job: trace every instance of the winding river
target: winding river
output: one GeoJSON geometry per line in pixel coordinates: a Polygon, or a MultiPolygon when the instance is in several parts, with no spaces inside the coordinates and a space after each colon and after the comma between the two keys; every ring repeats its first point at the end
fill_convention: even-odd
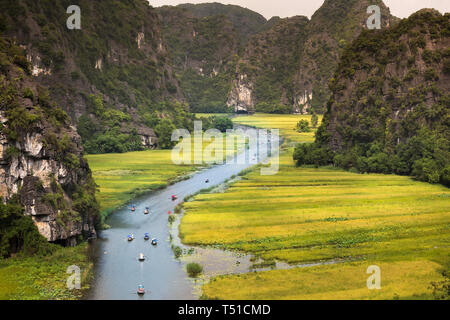
{"type": "MultiPolygon", "coordinates": [[[[171,248],[170,233],[168,222],[168,212],[173,211],[178,204],[182,202],[185,197],[193,194],[205,188],[222,184],[232,176],[253,165],[246,160],[246,164],[226,164],[214,166],[196,173],[189,179],[170,186],[165,189],[134,200],[136,211],[132,213],[129,207],[122,208],[111,214],[107,221],[111,228],[100,232],[98,239],[93,241],[90,246],[91,255],[94,259],[94,279],[91,284],[91,289],[86,293],[85,299],[105,300],[129,300],[143,299],[152,300],[191,300],[198,298],[193,281],[189,279],[183,268],[183,262],[175,259],[171,248]],[[156,238],[160,241],[157,246],[152,246],[150,241],[144,241],[144,235],[148,232],[151,238],[156,238]],[[137,287],[141,284],[145,286],[146,294],[141,296],[136,295],[137,287]],[[145,254],[145,262],[138,262],[139,253],[145,254]],[[127,241],[127,234],[134,234],[135,240],[131,242],[127,241]],[[144,214],[145,207],[150,207],[151,212],[148,216],[144,214]],[[178,200],[171,201],[171,195],[177,195],[178,200]],[[210,183],[205,184],[208,178],[210,183]]],[[[250,148],[246,154],[252,155],[258,152],[250,148]]],[[[258,159],[259,163],[265,159],[258,159]]]]}

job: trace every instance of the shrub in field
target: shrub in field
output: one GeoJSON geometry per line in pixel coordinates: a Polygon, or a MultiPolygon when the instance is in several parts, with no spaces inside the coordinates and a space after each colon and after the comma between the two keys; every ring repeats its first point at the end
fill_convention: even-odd
{"type": "Polygon", "coordinates": [[[187,272],[190,277],[196,277],[203,272],[203,268],[200,264],[196,263],[189,263],[187,266],[187,272]]]}
{"type": "Polygon", "coordinates": [[[305,132],[309,132],[311,131],[309,127],[309,121],[303,119],[299,121],[296,127],[296,131],[300,133],[305,132]]]}
{"type": "Polygon", "coordinates": [[[174,253],[175,258],[177,258],[178,260],[179,256],[180,258],[183,252],[181,248],[177,246],[172,248],[174,253]]]}

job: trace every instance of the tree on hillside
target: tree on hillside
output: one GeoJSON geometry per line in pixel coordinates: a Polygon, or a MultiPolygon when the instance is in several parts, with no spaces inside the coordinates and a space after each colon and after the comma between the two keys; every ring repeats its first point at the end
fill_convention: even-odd
{"type": "Polygon", "coordinates": [[[309,132],[311,131],[309,125],[309,121],[305,120],[300,120],[297,125],[296,127],[296,131],[300,133],[309,132]]]}
{"type": "Polygon", "coordinates": [[[155,128],[155,133],[157,134],[158,138],[158,144],[161,149],[169,149],[173,147],[174,143],[171,139],[172,133],[176,128],[170,119],[162,119],[159,123],[155,128]]]}
{"type": "Polygon", "coordinates": [[[226,132],[227,129],[232,129],[233,127],[233,123],[231,119],[227,117],[214,117],[213,121],[212,122],[212,127],[221,131],[222,132],[226,132]]]}

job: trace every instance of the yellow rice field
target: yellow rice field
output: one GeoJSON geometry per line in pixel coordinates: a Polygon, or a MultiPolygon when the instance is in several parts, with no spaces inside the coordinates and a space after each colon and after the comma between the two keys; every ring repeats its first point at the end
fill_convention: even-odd
{"type": "MultiPolygon", "coordinates": [[[[179,229],[184,243],[199,245],[216,245],[224,248],[247,252],[266,261],[284,261],[294,265],[323,262],[340,262],[336,264],[261,272],[215,278],[203,287],[204,298],[237,299],[417,299],[432,298],[431,282],[443,280],[442,272],[450,270],[450,192],[448,188],[415,181],[408,177],[376,174],[362,175],[331,168],[296,168],[292,159],[292,148],[281,155],[279,173],[274,176],[261,176],[258,170],[253,170],[231,186],[225,193],[203,194],[196,196],[194,201],[185,204],[186,213],[179,229]],[[379,265],[382,275],[382,289],[373,291],[366,287],[366,268],[371,265],[379,265]]],[[[269,119],[273,118],[261,115],[255,122],[269,119]]],[[[274,123],[265,123],[266,128],[274,123]]],[[[280,119],[276,119],[281,123],[288,123],[280,119]]]]}
{"type": "MultiPolygon", "coordinates": [[[[269,114],[257,113],[253,115],[238,116],[233,118],[233,122],[254,127],[268,129],[279,129],[281,137],[282,136],[290,142],[314,142],[314,130],[306,133],[299,133],[295,131],[295,127],[300,120],[306,120],[311,121],[311,115],[287,115],[269,114]]],[[[319,126],[323,116],[319,116],[319,126]]]]}

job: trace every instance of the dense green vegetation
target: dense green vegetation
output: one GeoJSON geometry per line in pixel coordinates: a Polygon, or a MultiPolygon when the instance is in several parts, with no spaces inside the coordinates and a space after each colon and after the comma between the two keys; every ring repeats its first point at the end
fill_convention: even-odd
{"type": "Polygon", "coordinates": [[[231,86],[231,73],[220,73],[211,77],[200,76],[194,69],[190,68],[183,72],[180,81],[180,83],[183,93],[188,101],[192,112],[199,113],[228,113],[234,110],[226,105],[227,99],[231,86]]]}
{"type": "Polygon", "coordinates": [[[226,17],[217,13],[211,15],[196,17],[192,11],[181,7],[165,6],[157,9],[162,18],[162,31],[169,50],[171,61],[176,70],[182,91],[189,105],[192,112],[208,112],[221,113],[230,111],[226,104],[227,99],[235,69],[235,57],[239,48],[237,29],[233,28],[231,21],[226,17]]]}
{"type": "MultiPolygon", "coordinates": [[[[91,95],[89,98],[88,109],[91,115],[96,116],[82,115],[78,120],[78,131],[83,141],[85,152],[90,154],[111,153],[121,153],[133,151],[140,151],[144,149],[141,139],[136,127],[140,127],[130,115],[105,104],[101,96],[97,96],[91,95]]],[[[144,125],[154,129],[155,134],[159,137],[158,146],[163,149],[170,148],[172,145],[170,141],[173,129],[178,128],[184,128],[189,129],[193,128],[192,120],[194,116],[186,111],[184,106],[178,103],[168,102],[156,104],[156,108],[152,114],[145,114],[142,119],[144,125]],[[168,113],[172,114],[171,118],[161,118],[159,114],[168,113]]]]}
{"type": "MultiPolygon", "coordinates": [[[[0,132],[7,140],[9,146],[6,152],[7,160],[10,161],[24,154],[23,147],[27,135],[42,131],[43,137],[43,147],[47,153],[47,157],[60,162],[67,168],[82,176],[86,175],[82,185],[77,185],[75,180],[63,186],[52,177],[51,190],[47,190],[42,186],[42,182],[37,178],[35,186],[43,201],[49,200],[55,210],[60,210],[63,216],[72,210],[85,217],[98,215],[98,209],[95,197],[95,186],[85,161],[82,157],[74,139],[68,115],[51,100],[47,89],[32,82],[29,76],[29,65],[23,62],[25,58],[23,50],[14,44],[12,40],[2,37],[0,41],[0,54],[1,66],[3,73],[0,79],[0,109],[5,115],[7,119],[6,125],[0,127],[0,132]],[[25,108],[25,98],[33,103],[32,107],[25,108]],[[63,195],[63,189],[72,201],[71,206],[63,195]]],[[[13,197],[6,206],[2,207],[3,217],[4,242],[2,243],[4,254],[11,254],[14,247],[15,253],[21,249],[39,252],[42,245],[40,238],[36,236],[38,230],[32,231],[32,220],[28,217],[20,218],[22,213],[18,199],[13,197]]]]}
{"type": "Polygon", "coordinates": [[[226,5],[217,2],[213,3],[189,4],[189,3],[178,5],[179,8],[185,9],[191,13],[196,18],[202,18],[220,15],[226,17],[233,25],[239,34],[240,42],[243,44],[253,35],[267,28],[267,20],[261,15],[249,9],[233,5],[226,5]]]}
{"type": "MultiPolygon", "coordinates": [[[[45,153],[45,161],[55,161],[70,172],[65,183],[58,182],[56,178],[57,172],[46,178],[50,179],[50,186],[44,187],[43,181],[31,171],[27,172],[17,193],[5,199],[0,199],[0,299],[74,299],[80,297],[82,291],[69,291],[65,285],[67,267],[76,264],[83,269],[82,280],[84,289],[87,284],[86,280],[90,273],[91,266],[85,253],[86,247],[82,245],[75,248],[62,248],[58,245],[49,243],[45,237],[40,234],[32,217],[25,213],[24,202],[31,196],[36,206],[50,215],[55,211],[57,227],[66,228],[66,224],[84,222],[99,225],[99,210],[95,196],[96,188],[85,159],[81,155],[76,135],[70,125],[69,116],[51,100],[48,90],[31,79],[30,68],[23,49],[16,45],[16,41],[1,35],[0,40],[0,110],[6,119],[0,127],[3,147],[7,147],[2,154],[2,170],[20,157],[32,162],[39,161],[40,154],[31,157],[24,146],[32,135],[42,135],[42,147],[45,153]]],[[[7,180],[2,180],[2,192],[12,187],[7,180]]],[[[76,240],[81,243],[85,235],[81,233],[76,240]]]]}
{"type": "Polygon", "coordinates": [[[78,127],[86,153],[124,152],[143,149],[140,139],[134,130],[155,128],[160,119],[170,119],[177,128],[189,128],[192,117],[186,112],[187,106],[176,101],[183,101],[177,80],[169,63],[169,58],[163,43],[158,16],[146,1],[139,0],[125,1],[93,1],[83,0],[71,2],[66,0],[31,2],[7,1],[0,3],[1,32],[17,39],[19,44],[26,45],[34,66],[45,70],[45,76],[41,75],[35,79],[50,88],[50,95],[72,118],[78,127]],[[67,6],[74,4],[79,5],[82,10],[82,30],[66,30],[67,6]]]}
{"type": "MultiPolygon", "coordinates": [[[[2,20],[6,21],[4,31],[10,33],[22,30],[25,39],[33,43],[38,49],[42,55],[43,64],[47,67],[53,67],[57,69],[58,64],[62,65],[68,57],[66,50],[72,51],[79,70],[73,70],[72,77],[77,78],[83,75],[102,92],[111,97],[117,97],[120,102],[131,107],[136,107],[140,105],[151,105],[161,93],[154,85],[163,77],[164,70],[155,60],[147,56],[138,49],[135,38],[138,32],[142,30],[144,22],[144,30],[150,28],[150,24],[156,20],[156,15],[143,7],[145,3],[138,1],[119,2],[115,1],[105,1],[93,3],[83,0],[73,2],[61,0],[55,1],[44,0],[37,3],[27,2],[25,6],[16,1],[6,1],[5,6],[2,11],[2,20]],[[129,63],[117,65],[106,60],[101,73],[94,68],[97,60],[108,55],[111,45],[111,40],[128,49],[127,58],[129,63]],[[66,10],[70,4],[76,4],[83,8],[83,25],[81,30],[76,32],[67,32],[65,20],[67,19],[66,10]],[[40,28],[40,35],[33,34],[28,24],[24,23],[26,10],[28,15],[36,21],[40,28]],[[57,43],[63,43],[69,47],[58,48],[57,43]],[[120,18],[120,23],[115,23],[120,18]]],[[[149,37],[146,41],[153,41],[149,45],[156,48],[157,40],[149,37]]],[[[69,71],[60,69],[60,73],[69,71]]]]}
{"type": "MultiPolygon", "coordinates": [[[[65,212],[72,210],[86,217],[90,216],[94,217],[98,216],[98,206],[95,199],[95,186],[87,166],[85,159],[81,157],[79,148],[74,140],[69,118],[67,114],[52,101],[46,88],[31,82],[29,74],[29,66],[24,55],[24,50],[14,44],[14,41],[8,38],[0,37],[0,61],[3,74],[0,78],[0,110],[4,112],[7,119],[7,125],[0,126],[0,133],[5,136],[9,144],[6,154],[8,162],[24,153],[22,146],[26,139],[26,135],[39,131],[43,128],[43,145],[49,157],[64,164],[67,168],[75,172],[79,171],[86,176],[83,185],[76,185],[75,181],[71,184],[65,185],[64,190],[73,200],[72,209],[65,200],[60,202],[55,208],[65,212]],[[32,101],[32,107],[24,108],[25,99],[32,101]]],[[[51,193],[63,188],[55,181],[51,193]]],[[[50,190],[43,190],[44,194],[50,190]]]]}
{"type": "Polygon", "coordinates": [[[40,235],[30,216],[25,216],[22,205],[15,196],[5,205],[0,197],[0,258],[7,257],[19,251],[24,255],[43,254],[50,253],[52,248],[44,237],[40,235]]]}
{"type": "Polygon", "coordinates": [[[292,17],[294,18],[281,19],[269,30],[253,37],[249,41],[243,59],[238,66],[240,74],[246,74],[250,80],[254,82],[254,92],[256,103],[255,108],[257,112],[274,113],[292,113],[294,101],[294,78],[297,67],[301,62],[301,50],[307,37],[307,27],[309,20],[305,17],[292,17]]]}
{"type": "Polygon", "coordinates": [[[363,32],[359,38],[345,50],[340,64],[331,85],[333,96],[328,104],[328,109],[314,145],[299,145],[293,155],[298,165],[308,164],[321,165],[333,164],[340,167],[361,172],[394,173],[402,175],[411,175],[422,181],[450,185],[450,115],[449,110],[450,96],[446,87],[448,83],[448,73],[445,69],[445,61],[450,59],[450,52],[445,44],[450,35],[449,14],[442,16],[437,12],[424,10],[401,22],[393,28],[380,32],[363,32]],[[418,72],[420,63],[425,63],[425,71],[418,72]],[[349,82],[356,83],[354,89],[346,89],[349,82]],[[429,42],[434,42],[433,49],[426,49],[429,42]],[[402,79],[398,76],[402,72],[407,75],[402,79]]]}
{"type": "Polygon", "coordinates": [[[87,250],[87,244],[82,244],[75,247],[65,248],[53,244],[48,246],[52,248],[52,252],[46,255],[18,256],[5,260],[0,260],[0,300],[70,300],[81,299],[84,292],[89,288],[89,284],[93,274],[93,263],[88,259],[87,250]],[[67,273],[68,266],[76,265],[80,267],[81,275],[81,290],[71,290],[66,287],[67,279],[71,275],[67,273]]]}
{"type": "Polygon", "coordinates": [[[227,116],[219,116],[211,115],[213,116],[205,117],[199,117],[202,122],[202,127],[205,131],[209,129],[215,129],[219,130],[224,133],[228,130],[233,129],[233,121],[227,116]]]}
{"type": "Polygon", "coordinates": [[[328,84],[337,67],[340,56],[346,46],[354,40],[364,27],[367,17],[367,7],[371,4],[377,4],[381,7],[383,29],[395,21],[381,0],[374,1],[358,0],[331,0],[325,2],[315,13],[309,21],[306,17],[299,16],[283,19],[276,19],[266,30],[251,37],[241,55],[238,64],[239,77],[245,75],[249,78],[245,81],[253,90],[253,97],[255,101],[255,108],[256,112],[273,113],[312,112],[324,114],[330,94],[328,84]]]}

